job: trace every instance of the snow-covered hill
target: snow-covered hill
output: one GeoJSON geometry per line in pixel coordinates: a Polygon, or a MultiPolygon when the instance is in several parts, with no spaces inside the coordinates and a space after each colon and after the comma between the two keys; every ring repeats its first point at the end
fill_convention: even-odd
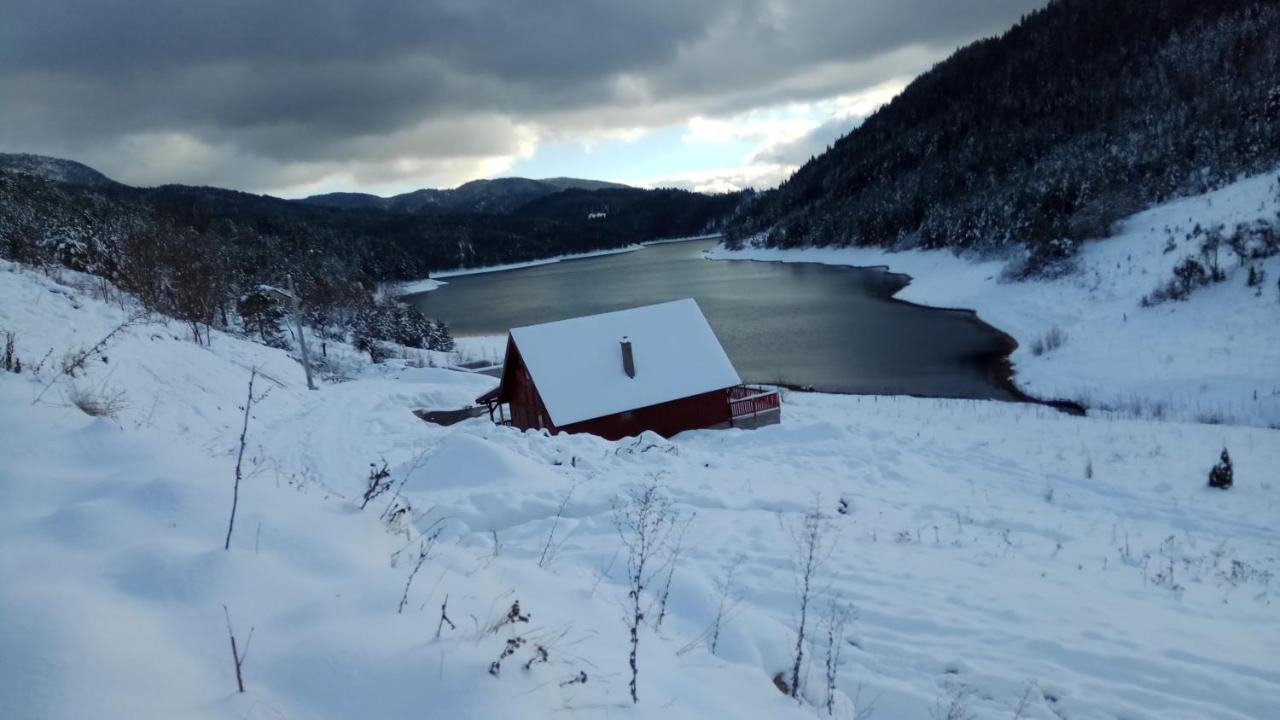
{"type": "Polygon", "coordinates": [[[119,185],[116,182],[89,166],[70,160],[26,153],[0,153],[0,170],[21,174],[37,176],[54,182],[105,188],[119,185]]]}
{"type": "MultiPolygon", "coordinates": [[[[355,380],[306,391],[299,365],[286,353],[214,331],[210,347],[194,345],[180,323],[144,319],[119,331],[74,379],[58,372],[62,358],[91,347],[132,315],[132,303],[71,272],[52,277],[0,261],[0,331],[13,331],[22,374],[0,372],[0,671],[0,705],[13,718],[680,717],[787,718],[826,715],[824,616],[833,602],[855,608],[838,670],[836,716],[888,718],[926,718],[953,706],[982,718],[1109,718],[1265,718],[1280,715],[1280,617],[1275,604],[1280,558],[1277,432],[1258,428],[1063,415],[1042,407],[986,402],[787,394],[782,424],[755,431],[706,431],[617,442],[498,429],[481,417],[446,428],[420,422],[411,409],[459,407],[492,385],[489,378],[397,361],[362,367],[353,351],[330,343],[355,380]],[[627,688],[626,561],[612,511],[619,497],[656,480],[687,525],[660,628],[655,607],[639,637],[639,705],[632,709],[627,688]],[[827,555],[817,571],[803,705],[779,693],[772,680],[791,668],[798,611],[791,527],[816,504],[825,519],[827,555]],[[385,463],[410,512],[387,524],[391,492],[358,509],[371,463],[385,463]],[[257,368],[232,548],[223,550],[249,377],[257,368]],[[1205,488],[1206,473],[1225,445],[1235,462],[1236,487],[1226,492],[1205,488]],[[237,693],[223,605],[246,657],[244,695],[237,693]],[[91,418],[73,404],[94,398],[116,402],[114,416],[91,418]],[[731,587],[714,655],[708,634],[731,572],[731,587]],[[503,623],[515,601],[528,620],[503,623]]],[[[657,599],[667,578],[660,573],[645,595],[657,599]]]]}
{"type": "Polygon", "coordinates": [[[1172,278],[1174,266],[1187,257],[1198,257],[1203,236],[1193,232],[1222,224],[1229,234],[1235,227],[1263,221],[1280,227],[1280,174],[1275,172],[1246,179],[1204,195],[1172,201],[1124,220],[1114,237],[1088,243],[1080,250],[1075,271],[1055,281],[1003,281],[1006,261],[956,257],[951,251],[888,251],[877,248],[715,250],[713,258],[808,262],[869,267],[880,266],[912,276],[912,281],[897,297],[926,305],[974,309],[987,321],[1015,337],[1021,345],[1013,356],[1017,384],[1037,397],[1075,399],[1095,411],[1113,411],[1119,415],[1280,427],[1280,256],[1241,263],[1225,246],[1218,251],[1226,280],[1195,291],[1188,300],[1143,307],[1142,298],[1172,278]],[[1064,342],[1059,347],[1035,351],[1056,328],[1064,342]],[[1265,274],[1260,288],[1247,286],[1249,264],[1265,274]]]}

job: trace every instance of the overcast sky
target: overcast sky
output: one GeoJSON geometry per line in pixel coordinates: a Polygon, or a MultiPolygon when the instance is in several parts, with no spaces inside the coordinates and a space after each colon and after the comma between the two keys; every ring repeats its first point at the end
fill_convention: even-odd
{"type": "Polygon", "coordinates": [[[290,196],[337,190],[387,194],[505,175],[587,177],[647,185],[675,185],[705,189],[772,185],[961,44],[1004,30],[1045,0],[456,0],[216,0],[0,0],[0,151],[43,153],[80,160],[122,181],[143,185],[173,182],[208,184],[290,196]]]}

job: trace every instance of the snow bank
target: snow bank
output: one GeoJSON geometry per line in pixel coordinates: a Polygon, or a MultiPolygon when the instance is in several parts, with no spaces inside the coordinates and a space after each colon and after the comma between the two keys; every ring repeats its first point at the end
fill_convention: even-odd
{"type": "Polygon", "coordinates": [[[1194,292],[1189,300],[1142,308],[1140,299],[1171,277],[1174,264],[1199,251],[1195,241],[1185,238],[1195,225],[1225,224],[1228,228],[1262,218],[1275,220],[1280,203],[1276,172],[1247,179],[1205,195],[1173,201],[1133,216],[1121,224],[1115,237],[1086,244],[1080,251],[1077,271],[1059,280],[1014,282],[1002,280],[1003,262],[960,258],[948,251],[890,251],[874,248],[847,248],[714,250],[711,258],[803,262],[884,268],[913,277],[898,298],[927,305],[975,309],[985,321],[1013,335],[1021,345],[1012,357],[1018,384],[1034,396],[1077,400],[1091,408],[1135,416],[1280,427],[1280,302],[1274,280],[1280,276],[1280,256],[1258,263],[1268,277],[1260,297],[1245,284],[1247,268],[1238,266],[1228,250],[1221,251],[1227,281],[1194,292]],[[1067,339],[1061,347],[1036,355],[1032,347],[1056,328],[1067,339]],[[1167,237],[1175,238],[1175,250],[1165,253],[1167,237]]]}
{"type": "Polygon", "coordinates": [[[482,360],[495,365],[501,365],[504,360],[507,341],[507,335],[478,336],[463,336],[455,337],[456,354],[463,362],[482,360]]]}
{"type": "MultiPolygon", "coordinates": [[[[0,607],[0,692],[6,717],[196,718],[493,717],[812,718],[824,698],[821,644],[807,648],[805,706],[778,694],[770,679],[790,666],[797,616],[789,524],[816,502],[830,520],[831,556],[821,565],[814,619],[834,600],[856,607],[836,685],[846,719],[855,696],[878,717],[921,718],[956,692],[978,718],[1007,717],[1029,687],[1027,718],[1259,718],[1280,716],[1276,603],[1280,448],[1276,432],[1257,428],[1067,416],[1042,407],[988,402],[786,394],[783,424],[754,431],[695,431],[667,440],[651,436],[620,441],[513,431],[477,418],[447,428],[422,423],[411,408],[457,406],[495,382],[482,376],[390,362],[310,393],[289,355],[216,332],[208,348],[186,342],[180,324],[150,321],[125,328],[74,382],[44,366],[39,375],[0,373],[0,607]],[[639,707],[629,707],[625,625],[626,568],[610,509],[620,493],[656,478],[688,524],[662,627],[641,630],[639,707]],[[247,379],[254,366],[263,370],[249,428],[236,526],[229,552],[223,550],[247,379]],[[89,418],[63,399],[71,383],[122,390],[130,402],[113,418],[89,418]],[[253,627],[242,695],[236,693],[222,604],[243,642],[253,627]],[[1225,443],[1235,461],[1236,487],[1225,492],[1206,489],[1206,473],[1225,443]],[[358,509],[371,463],[385,463],[398,490],[358,509]],[[707,633],[719,605],[717,583],[734,576],[716,654],[707,633]],[[523,640],[494,676],[488,669],[515,637],[523,640]],[[498,625],[516,600],[530,621],[498,625]],[[378,517],[394,507],[408,508],[390,527],[378,517]],[[525,668],[541,645],[549,658],[525,668]],[[439,621],[445,601],[454,628],[439,621]]],[[[129,314],[94,298],[72,273],[54,279],[0,263],[0,329],[14,330],[24,365],[96,342],[129,314]]]]}
{"type": "Polygon", "coordinates": [[[414,281],[409,281],[397,283],[386,289],[386,293],[393,296],[400,297],[428,292],[435,290],[447,284],[440,280],[428,278],[414,281]]]}
{"type": "Polygon", "coordinates": [[[668,238],[663,238],[645,241],[639,243],[643,246],[660,245],[665,244],[715,239],[723,237],[723,233],[713,233],[689,236],[668,238]]]}

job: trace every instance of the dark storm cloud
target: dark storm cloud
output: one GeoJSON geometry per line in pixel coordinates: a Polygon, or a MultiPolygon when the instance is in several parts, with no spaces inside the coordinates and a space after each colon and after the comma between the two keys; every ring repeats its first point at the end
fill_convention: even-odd
{"type": "Polygon", "coordinates": [[[407,160],[419,163],[510,155],[528,144],[530,127],[541,133],[601,132],[683,121],[692,114],[723,115],[785,101],[818,99],[919,70],[957,45],[1004,28],[1044,0],[814,0],[793,2],[702,0],[499,2],[492,0],[395,0],[288,2],[271,0],[173,1],[0,0],[0,150],[29,150],[97,159],[106,171],[134,181],[205,181],[252,188],[284,187],[311,173],[331,172],[348,164],[363,178],[403,176],[407,160]],[[175,168],[172,158],[176,145],[190,149],[175,168]],[[150,177],[150,172],[180,173],[175,177],[150,177]]]}

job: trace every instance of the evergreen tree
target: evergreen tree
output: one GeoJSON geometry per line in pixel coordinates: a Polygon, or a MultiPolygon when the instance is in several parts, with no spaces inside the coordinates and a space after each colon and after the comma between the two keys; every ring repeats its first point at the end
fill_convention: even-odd
{"type": "Polygon", "coordinates": [[[241,318],[245,332],[251,335],[257,335],[263,343],[273,347],[285,347],[282,326],[285,314],[275,297],[267,293],[255,290],[243,296],[237,305],[237,312],[241,318]]]}
{"type": "Polygon", "coordinates": [[[443,321],[438,321],[434,326],[431,333],[428,345],[429,349],[438,351],[451,352],[455,349],[455,343],[448,325],[443,321]]]}
{"type": "Polygon", "coordinates": [[[1210,487],[1222,489],[1229,489],[1233,484],[1233,469],[1232,462],[1226,448],[1224,447],[1218,463],[1214,465],[1209,474],[1208,483],[1210,487]]]}

